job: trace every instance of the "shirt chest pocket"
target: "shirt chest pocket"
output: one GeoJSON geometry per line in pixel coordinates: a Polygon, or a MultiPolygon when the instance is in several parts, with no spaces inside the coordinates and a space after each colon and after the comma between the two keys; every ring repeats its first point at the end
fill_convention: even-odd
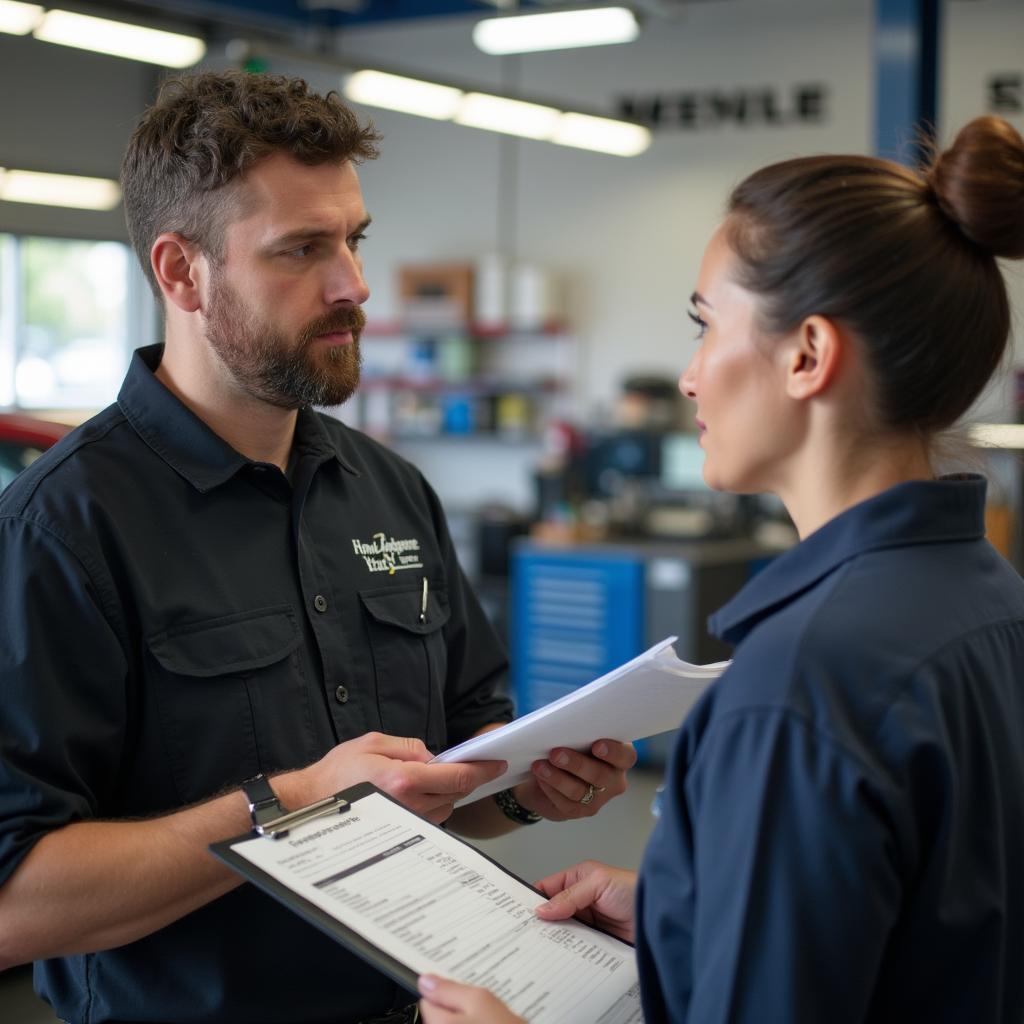
{"type": "Polygon", "coordinates": [[[147,637],[149,664],[168,764],[178,796],[184,802],[202,799],[255,774],[295,767],[314,759],[313,734],[308,695],[298,654],[302,633],[289,605],[238,613],[186,625],[147,637]]]}
{"type": "Polygon", "coordinates": [[[447,673],[447,648],[444,627],[450,616],[447,594],[441,587],[429,590],[424,608],[421,586],[398,589],[360,591],[373,665],[374,680],[381,730],[388,734],[421,738],[434,753],[446,746],[444,690],[447,673]]]}

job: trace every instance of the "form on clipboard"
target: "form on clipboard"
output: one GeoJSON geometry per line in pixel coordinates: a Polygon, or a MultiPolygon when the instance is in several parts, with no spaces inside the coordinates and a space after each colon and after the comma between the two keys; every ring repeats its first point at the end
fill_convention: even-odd
{"type": "Polygon", "coordinates": [[[418,974],[429,972],[488,988],[533,1024],[643,1024],[633,947],[577,921],[550,923],[537,918],[533,911],[546,897],[471,846],[415,814],[366,782],[268,824],[263,831],[214,844],[210,850],[236,871],[414,993],[418,974]]]}

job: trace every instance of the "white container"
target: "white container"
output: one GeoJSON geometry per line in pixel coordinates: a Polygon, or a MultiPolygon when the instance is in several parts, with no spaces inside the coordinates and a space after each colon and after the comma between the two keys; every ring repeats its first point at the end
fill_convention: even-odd
{"type": "Polygon", "coordinates": [[[483,256],[477,263],[474,284],[474,322],[479,327],[488,330],[501,330],[506,326],[508,318],[507,297],[507,276],[505,262],[497,252],[483,256]]]}
{"type": "Polygon", "coordinates": [[[510,324],[513,329],[523,331],[540,330],[557,319],[557,314],[554,284],[550,274],[539,266],[532,264],[520,264],[515,267],[512,274],[510,304],[510,324]]]}

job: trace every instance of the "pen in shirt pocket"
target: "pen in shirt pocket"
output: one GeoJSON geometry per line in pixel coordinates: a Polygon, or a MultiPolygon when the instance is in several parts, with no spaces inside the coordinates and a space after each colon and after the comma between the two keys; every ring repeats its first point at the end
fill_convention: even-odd
{"type": "Polygon", "coordinates": [[[421,624],[426,624],[426,618],[428,599],[428,580],[426,576],[424,576],[422,582],[422,591],[421,608],[419,618],[421,624]]]}

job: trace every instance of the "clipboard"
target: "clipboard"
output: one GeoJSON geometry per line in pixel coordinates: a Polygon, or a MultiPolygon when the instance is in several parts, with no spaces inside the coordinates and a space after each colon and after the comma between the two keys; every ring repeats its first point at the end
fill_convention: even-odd
{"type": "MultiPolygon", "coordinates": [[[[376,795],[386,800],[392,809],[383,809],[388,817],[399,823],[398,829],[414,831],[423,851],[437,842],[440,855],[465,848],[470,865],[477,858],[491,866],[513,894],[523,895],[522,888],[545,900],[546,895],[467,842],[419,816],[369,782],[358,784],[314,804],[284,815],[248,833],[210,845],[210,851],[233,870],[413,994],[417,992],[418,971],[288,884],[253,862],[239,851],[251,843],[275,845],[272,859],[300,861],[305,850],[294,852],[287,850],[305,843],[317,844],[327,828],[333,833],[327,843],[343,844],[348,839],[330,819],[358,813],[360,801],[376,795]],[[280,856],[276,851],[276,844],[292,835],[298,829],[291,842],[282,843],[280,856]]],[[[411,851],[414,844],[408,837],[389,850],[374,854],[372,845],[345,869],[316,880],[308,876],[303,883],[308,888],[331,885],[344,877],[346,886],[370,864],[372,873],[399,869],[404,860],[383,863],[391,855],[411,851]]],[[[632,945],[575,920],[570,926],[614,951],[619,951],[633,964],[632,945]]],[[[379,800],[370,802],[376,810],[363,816],[372,821],[383,812],[379,800]]],[[[375,888],[363,893],[361,885],[353,884],[363,896],[376,898],[381,894],[375,888]]],[[[358,825],[351,833],[353,844],[362,842],[363,833],[358,825]]],[[[323,873],[323,863],[307,875],[323,873]]],[[[565,928],[570,922],[558,922],[550,927],[565,928]]],[[[412,832],[395,831],[397,839],[412,832]]],[[[326,903],[328,890],[324,888],[321,899],[326,903]]],[[[252,851],[262,857],[271,851],[252,851]]],[[[530,926],[544,926],[537,918],[530,926]]]]}
{"type": "MultiPolygon", "coordinates": [[[[377,793],[399,806],[398,802],[369,782],[364,782],[254,828],[248,833],[209,845],[209,850],[230,868],[264,892],[284,905],[413,994],[417,992],[417,973],[370,942],[359,933],[299,894],[241,855],[233,848],[245,842],[272,842],[287,837],[293,828],[310,821],[350,812],[353,806],[370,794],[377,793]]],[[[428,828],[437,828],[425,819],[421,819],[428,828]]]]}

